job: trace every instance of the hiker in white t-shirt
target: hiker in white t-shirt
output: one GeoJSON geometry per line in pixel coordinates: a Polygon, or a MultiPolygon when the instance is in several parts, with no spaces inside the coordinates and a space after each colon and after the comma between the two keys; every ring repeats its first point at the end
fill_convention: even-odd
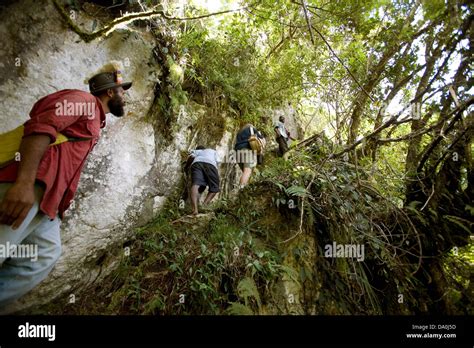
{"type": "Polygon", "coordinates": [[[208,193],[203,203],[205,205],[209,204],[220,190],[219,187],[220,183],[218,169],[218,158],[217,153],[214,149],[198,146],[195,150],[191,151],[189,162],[191,162],[190,168],[192,181],[191,194],[191,199],[193,211],[192,214],[197,216],[198,212],[198,206],[199,194],[203,193],[208,186],[209,188],[208,193]]]}
{"type": "Polygon", "coordinates": [[[291,135],[287,128],[286,129],[285,124],[284,125],[285,120],[284,116],[280,116],[279,121],[275,124],[274,128],[276,136],[276,140],[279,146],[279,155],[282,157],[288,150],[288,139],[295,140],[291,135]]]}

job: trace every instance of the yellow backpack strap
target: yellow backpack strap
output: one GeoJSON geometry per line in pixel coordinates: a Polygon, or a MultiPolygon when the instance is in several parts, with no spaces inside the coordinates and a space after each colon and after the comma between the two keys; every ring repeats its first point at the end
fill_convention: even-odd
{"type": "MultiPolygon", "coordinates": [[[[14,161],[16,155],[19,151],[21,143],[24,133],[24,125],[22,125],[6,133],[0,134],[0,168],[2,168],[14,161]]],[[[80,141],[89,140],[93,138],[69,138],[62,134],[58,132],[55,143],[50,144],[50,146],[55,146],[65,142],[72,141],[80,141]]]]}
{"type": "Polygon", "coordinates": [[[0,166],[8,163],[14,160],[16,154],[19,150],[24,131],[24,126],[22,125],[8,132],[4,133],[0,135],[0,166]]]}
{"type": "Polygon", "coordinates": [[[56,141],[53,143],[49,145],[52,146],[58,145],[62,143],[67,142],[69,139],[64,135],[62,133],[58,133],[56,137],[56,141]]]}

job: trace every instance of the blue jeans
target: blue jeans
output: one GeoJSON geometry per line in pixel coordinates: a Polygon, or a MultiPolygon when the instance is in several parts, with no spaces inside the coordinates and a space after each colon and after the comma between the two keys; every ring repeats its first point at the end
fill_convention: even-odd
{"type": "MultiPolygon", "coordinates": [[[[35,185],[35,202],[24,221],[18,229],[14,230],[8,225],[0,224],[0,312],[8,304],[19,298],[31,290],[47,277],[61,254],[60,229],[59,231],[60,221],[58,217],[52,220],[46,215],[39,211],[39,207],[43,193],[43,189],[39,185],[35,185]]],[[[0,203],[6,192],[13,185],[9,183],[0,183],[0,203]]]]}

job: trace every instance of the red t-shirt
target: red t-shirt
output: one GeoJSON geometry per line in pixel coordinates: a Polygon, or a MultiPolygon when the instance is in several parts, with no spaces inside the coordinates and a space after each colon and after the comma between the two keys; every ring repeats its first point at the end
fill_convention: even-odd
{"type": "MultiPolygon", "coordinates": [[[[39,209],[53,220],[59,212],[61,219],[64,212],[69,206],[77,189],[81,171],[88,155],[96,144],[100,135],[100,129],[105,127],[105,114],[99,99],[91,94],[80,90],[62,90],[44,97],[35,103],[30,113],[30,119],[25,124],[24,137],[35,134],[48,135],[51,139],[51,143],[55,142],[57,133],[60,132],[69,138],[92,138],[88,140],[62,143],[48,148],[41,160],[37,172],[36,179],[45,184],[45,191],[39,209]]],[[[15,182],[17,175],[19,162],[14,162],[0,170],[0,182],[15,182]]]]}

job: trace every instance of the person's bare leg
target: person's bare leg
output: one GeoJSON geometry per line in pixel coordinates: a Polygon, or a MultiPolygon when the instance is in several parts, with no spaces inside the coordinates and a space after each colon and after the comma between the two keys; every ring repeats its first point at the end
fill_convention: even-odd
{"type": "Polygon", "coordinates": [[[193,215],[197,215],[198,213],[198,202],[199,194],[198,189],[199,191],[199,186],[197,185],[192,185],[191,190],[191,200],[193,212],[192,213],[193,215]]]}
{"type": "Polygon", "coordinates": [[[208,193],[203,203],[205,205],[209,204],[214,197],[215,197],[217,193],[215,192],[208,192],[208,193]]]}
{"type": "Polygon", "coordinates": [[[252,168],[244,168],[243,171],[242,175],[240,179],[240,186],[242,187],[246,185],[247,185],[248,182],[252,172],[252,168]]]}

